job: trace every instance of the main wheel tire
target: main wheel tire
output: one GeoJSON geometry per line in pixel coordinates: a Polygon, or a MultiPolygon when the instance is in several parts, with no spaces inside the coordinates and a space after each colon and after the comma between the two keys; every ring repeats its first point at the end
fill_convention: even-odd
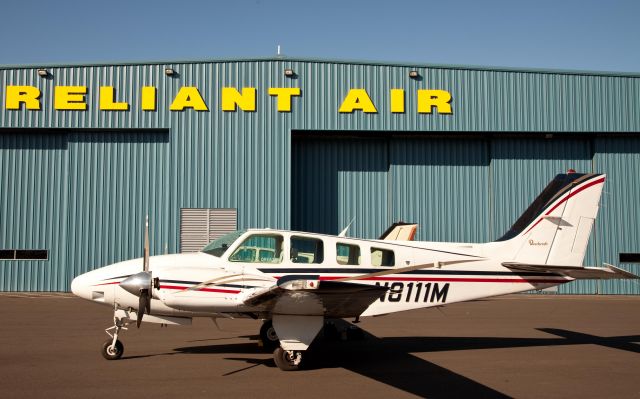
{"type": "Polygon", "coordinates": [[[283,371],[296,371],[300,369],[302,365],[302,351],[287,351],[278,346],[273,352],[275,364],[283,371]]]}
{"type": "Polygon", "coordinates": [[[110,360],[116,360],[121,358],[124,351],[124,347],[121,341],[116,340],[115,346],[112,347],[113,339],[108,339],[103,343],[102,350],[102,355],[105,359],[110,360]]]}
{"type": "Polygon", "coordinates": [[[280,343],[276,332],[274,328],[271,320],[269,320],[264,322],[260,330],[260,336],[262,343],[264,349],[269,352],[273,351],[276,348],[280,346],[280,343]]]}

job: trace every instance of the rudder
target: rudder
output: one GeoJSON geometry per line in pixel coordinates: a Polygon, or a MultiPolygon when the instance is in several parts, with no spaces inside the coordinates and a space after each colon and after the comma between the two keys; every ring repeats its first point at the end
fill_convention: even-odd
{"type": "Polygon", "coordinates": [[[581,266],[583,261],[591,231],[599,208],[599,202],[605,178],[605,174],[590,174],[569,173],[557,175],[502,238],[498,240],[515,246],[514,261],[525,263],[581,266]]]}

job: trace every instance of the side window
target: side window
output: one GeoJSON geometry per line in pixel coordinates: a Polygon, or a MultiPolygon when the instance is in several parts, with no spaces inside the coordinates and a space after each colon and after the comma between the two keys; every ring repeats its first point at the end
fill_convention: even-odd
{"type": "Polygon", "coordinates": [[[338,243],[336,247],[337,259],[337,263],[341,265],[360,265],[360,250],[359,246],[355,245],[348,244],[338,243]]]}
{"type": "Polygon", "coordinates": [[[229,258],[229,261],[234,262],[257,263],[269,263],[274,264],[281,263],[282,259],[281,255],[283,239],[280,235],[265,235],[257,234],[249,237],[239,246],[229,258]]]}
{"type": "Polygon", "coordinates": [[[375,248],[371,248],[371,258],[372,266],[395,266],[395,259],[394,252],[390,250],[375,248]]]}
{"type": "Polygon", "coordinates": [[[291,239],[291,249],[290,258],[293,263],[309,263],[318,264],[323,262],[324,256],[323,244],[322,240],[310,238],[293,236],[291,239]]]}

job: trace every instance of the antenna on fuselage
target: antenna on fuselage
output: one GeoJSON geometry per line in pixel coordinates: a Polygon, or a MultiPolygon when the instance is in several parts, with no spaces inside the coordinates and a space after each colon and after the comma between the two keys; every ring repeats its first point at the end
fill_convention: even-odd
{"type": "Polygon", "coordinates": [[[355,216],[344,229],[339,233],[338,237],[346,237],[347,232],[352,224],[355,220],[355,216]]]}

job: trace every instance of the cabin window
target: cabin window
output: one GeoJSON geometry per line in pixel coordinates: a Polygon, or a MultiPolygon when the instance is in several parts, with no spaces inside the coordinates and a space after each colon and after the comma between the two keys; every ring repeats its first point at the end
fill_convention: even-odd
{"type": "Polygon", "coordinates": [[[390,250],[383,249],[377,248],[371,248],[371,260],[372,266],[395,266],[395,259],[394,252],[390,250]]]}
{"type": "Polygon", "coordinates": [[[337,259],[337,263],[341,265],[360,265],[360,250],[359,246],[350,244],[338,243],[336,247],[337,259]]]}
{"type": "Polygon", "coordinates": [[[311,238],[295,236],[291,238],[291,249],[290,258],[292,263],[318,264],[323,262],[324,257],[323,250],[323,244],[322,240],[311,238]]]}
{"type": "Polygon", "coordinates": [[[283,238],[278,235],[270,235],[256,234],[248,237],[233,253],[229,258],[229,261],[233,262],[256,263],[261,263],[276,264],[282,262],[282,248],[283,238]]]}

